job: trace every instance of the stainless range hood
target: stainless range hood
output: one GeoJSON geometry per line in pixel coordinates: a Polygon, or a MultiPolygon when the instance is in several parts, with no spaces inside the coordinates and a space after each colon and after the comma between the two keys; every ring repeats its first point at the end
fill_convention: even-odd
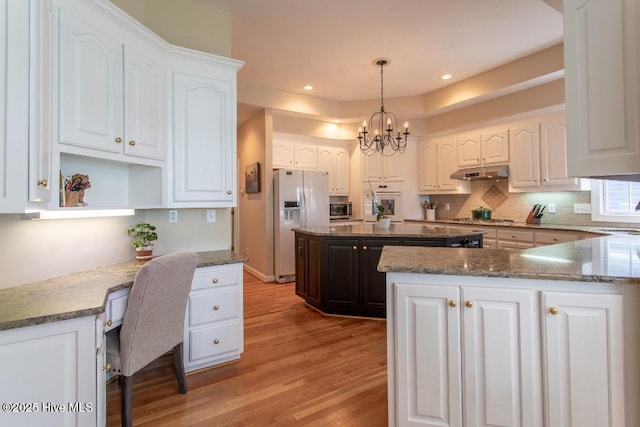
{"type": "Polygon", "coordinates": [[[489,166],[470,168],[459,169],[450,176],[451,179],[470,180],[470,181],[483,180],[498,180],[508,178],[508,165],[497,165],[493,166],[489,166]]]}

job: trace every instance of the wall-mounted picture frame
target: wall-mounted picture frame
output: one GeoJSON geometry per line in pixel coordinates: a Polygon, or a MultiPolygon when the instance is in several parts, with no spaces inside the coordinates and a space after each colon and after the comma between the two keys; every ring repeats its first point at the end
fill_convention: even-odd
{"type": "Polygon", "coordinates": [[[260,162],[250,164],[245,167],[245,193],[258,193],[261,191],[260,180],[260,162]]]}

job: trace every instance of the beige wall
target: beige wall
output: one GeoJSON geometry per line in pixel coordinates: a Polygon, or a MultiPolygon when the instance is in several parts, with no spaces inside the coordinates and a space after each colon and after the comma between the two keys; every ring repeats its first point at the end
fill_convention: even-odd
{"type": "Polygon", "coordinates": [[[237,211],[238,231],[236,251],[249,257],[249,261],[245,264],[246,268],[264,280],[273,280],[273,212],[272,163],[270,150],[266,150],[267,143],[271,148],[272,117],[264,112],[255,115],[238,129],[238,180],[240,187],[240,194],[237,211]],[[246,166],[256,162],[260,162],[261,168],[261,191],[257,193],[246,194],[244,187],[244,173],[246,166]]]}
{"type": "Polygon", "coordinates": [[[223,56],[231,57],[231,18],[229,13],[215,8],[206,2],[195,0],[111,0],[111,2],[173,45],[179,46],[223,56]]]}

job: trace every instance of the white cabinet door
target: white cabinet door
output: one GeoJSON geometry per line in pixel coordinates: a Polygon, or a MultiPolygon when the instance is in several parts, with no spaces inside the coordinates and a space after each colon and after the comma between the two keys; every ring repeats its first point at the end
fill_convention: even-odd
{"type": "Polygon", "coordinates": [[[190,73],[173,71],[173,158],[172,162],[173,192],[172,203],[191,203],[195,206],[212,206],[217,203],[219,207],[235,205],[236,197],[235,159],[236,155],[235,122],[235,82],[220,79],[202,74],[198,75],[190,73]]]}
{"type": "Polygon", "coordinates": [[[462,407],[461,392],[462,382],[461,367],[460,314],[459,309],[449,304],[457,305],[459,298],[459,287],[401,284],[395,285],[395,325],[396,371],[395,424],[399,426],[447,426],[456,427],[462,425],[462,407]]]}
{"type": "Polygon", "coordinates": [[[29,413],[22,411],[15,412],[3,411],[0,417],[3,425],[12,426],[97,426],[97,392],[96,325],[95,316],[85,317],[2,331],[0,333],[0,363],[3,367],[2,381],[3,385],[0,389],[0,401],[39,405],[36,411],[29,413]]]}
{"type": "Polygon", "coordinates": [[[524,125],[509,129],[510,151],[510,185],[515,188],[528,188],[540,186],[539,153],[539,129],[538,122],[537,121],[524,125]]]}
{"type": "Polygon", "coordinates": [[[77,17],[67,10],[60,8],[59,13],[59,31],[60,35],[58,59],[59,100],[58,104],[59,138],[60,143],[116,153],[122,152],[122,44],[118,39],[100,30],[93,25],[77,17]]]}
{"type": "Polygon", "coordinates": [[[0,195],[0,213],[23,212],[27,199],[26,171],[28,166],[27,147],[29,132],[28,123],[29,83],[29,5],[25,0],[0,0],[0,7],[0,195]]]}
{"type": "Polygon", "coordinates": [[[418,147],[418,188],[420,192],[433,192],[437,191],[437,169],[436,144],[434,141],[424,140],[420,140],[418,147]]]}
{"type": "Polygon", "coordinates": [[[442,141],[437,143],[437,174],[438,190],[443,191],[455,191],[460,183],[459,180],[450,179],[450,175],[457,169],[456,165],[457,159],[457,151],[456,142],[452,140],[453,141],[442,141]]]}
{"type": "Polygon", "coordinates": [[[460,307],[463,316],[464,378],[464,410],[466,426],[542,426],[542,415],[540,349],[536,291],[522,290],[463,287],[460,307]]]}
{"type": "Polygon", "coordinates": [[[624,384],[624,343],[621,295],[551,292],[544,291],[542,295],[543,319],[543,340],[546,351],[543,365],[547,399],[547,426],[613,427],[625,425],[624,384]]]}
{"type": "Polygon", "coordinates": [[[125,115],[124,126],[124,154],[153,159],[164,159],[166,148],[167,99],[166,95],[166,61],[160,62],[160,57],[156,60],[150,58],[148,54],[142,53],[131,47],[124,46],[124,109],[125,115]]]}
{"type": "Polygon", "coordinates": [[[480,134],[468,134],[457,137],[457,164],[459,168],[478,166],[481,164],[482,152],[482,140],[480,134]]]}
{"type": "Polygon", "coordinates": [[[361,153],[363,180],[364,182],[371,181],[382,181],[384,175],[382,161],[382,156],[376,154],[370,155],[366,155],[361,153]]]}
{"type": "Polygon", "coordinates": [[[509,162],[509,138],[508,129],[497,131],[482,133],[482,164],[484,165],[501,164],[509,162]]]}
{"type": "Polygon", "coordinates": [[[564,33],[565,81],[568,142],[568,170],[570,176],[590,176],[640,173],[640,80],[638,76],[640,69],[640,36],[637,31],[640,24],[640,3],[636,0],[564,0],[564,33]]]}
{"type": "Polygon", "coordinates": [[[294,164],[294,144],[290,142],[286,141],[273,141],[273,152],[272,163],[274,168],[293,168],[294,164]]]}
{"type": "Polygon", "coordinates": [[[383,156],[377,153],[369,156],[362,154],[361,155],[363,162],[363,182],[372,181],[395,182],[400,182],[404,180],[404,154],[396,154],[389,156],[383,156]]]}
{"type": "Polygon", "coordinates": [[[317,169],[318,162],[317,157],[317,145],[299,144],[294,144],[294,167],[301,169],[317,169]]]}
{"type": "Polygon", "coordinates": [[[557,114],[543,118],[540,123],[540,142],[541,172],[542,184],[544,187],[563,186],[576,186],[579,181],[575,178],[569,178],[567,168],[567,153],[566,130],[564,115],[562,112],[557,114]]]}

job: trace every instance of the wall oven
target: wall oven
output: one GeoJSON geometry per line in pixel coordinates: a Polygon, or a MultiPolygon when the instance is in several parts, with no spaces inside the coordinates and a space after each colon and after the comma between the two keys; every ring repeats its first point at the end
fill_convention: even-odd
{"type": "MultiPolygon", "coordinates": [[[[384,215],[390,217],[392,222],[399,222],[403,221],[402,202],[402,193],[392,191],[388,192],[380,191],[376,191],[376,196],[378,200],[378,203],[384,207],[384,215]]],[[[372,195],[365,194],[364,199],[364,220],[367,222],[375,222],[378,212],[377,206],[376,206],[372,195]]]]}

